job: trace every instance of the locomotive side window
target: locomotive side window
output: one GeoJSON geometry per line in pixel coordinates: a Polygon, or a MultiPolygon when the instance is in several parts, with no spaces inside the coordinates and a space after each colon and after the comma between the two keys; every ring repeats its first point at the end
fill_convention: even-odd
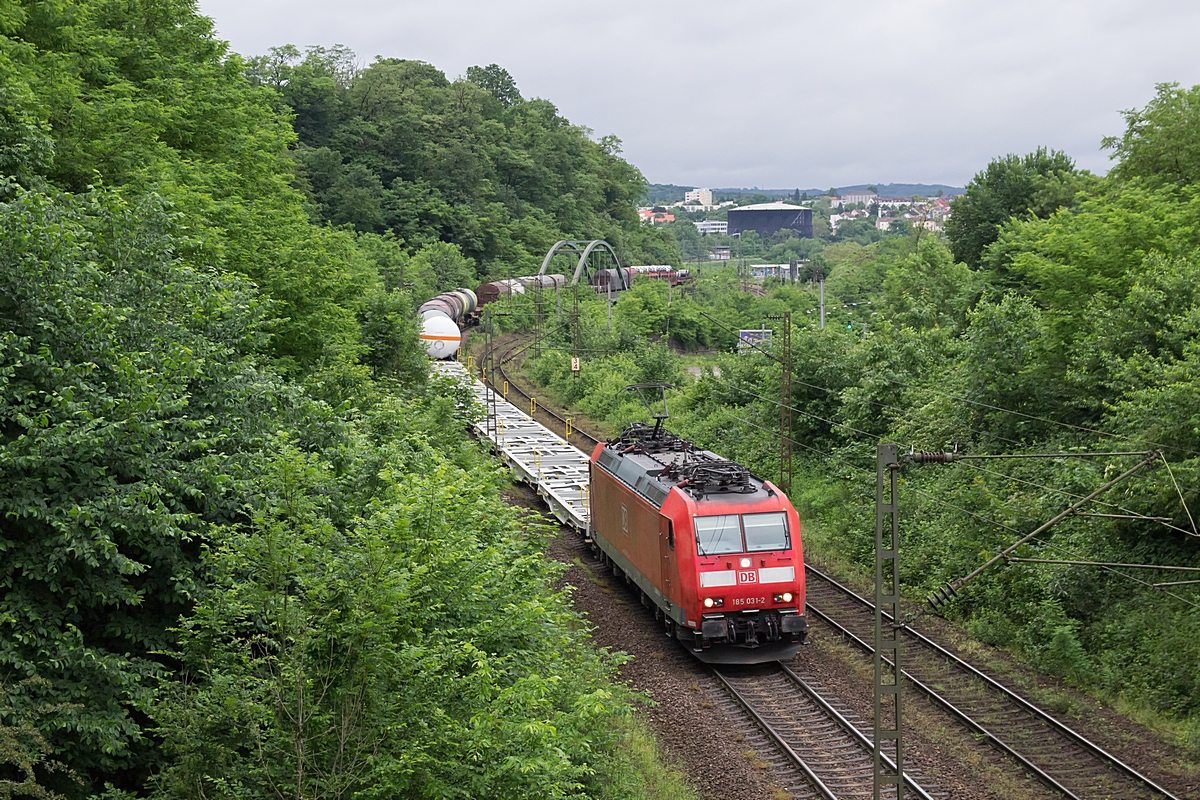
{"type": "Polygon", "coordinates": [[[673,551],[675,548],[675,536],[673,524],[672,520],[668,520],[668,543],[669,549],[673,551]]]}
{"type": "Polygon", "coordinates": [[[742,538],[738,515],[718,515],[716,516],[698,517],[694,518],[697,547],[699,555],[714,555],[743,552],[742,538]]]}
{"type": "Polygon", "coordinates": [[[745,532],[746,548],[748,552],[779,550],[787,550],[790,546],[785,512],[766,513],[746,514],[742,516],[745,532]]]}

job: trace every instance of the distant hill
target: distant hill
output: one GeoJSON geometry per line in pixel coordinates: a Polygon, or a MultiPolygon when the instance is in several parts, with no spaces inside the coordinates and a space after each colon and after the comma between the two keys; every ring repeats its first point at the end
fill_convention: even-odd
{"type": "MultiPolygon", "coordinates": [[[[926,197],[936,196],[940,189],[945,196],[957,196],[965,193],[965,188],[939,184],[898,184],[873,184],[876,188],[877,193],[882,196],[909,197],[914,195],[926,197]]],[[[861,184],[838,188],[839,194],[854,189],[866,189],[870,184],[861,184]]]]}
{"type": "MultiPolygon", "coordinates": [[[[762,195],[772,198],[792,197],[798,189],[762,189],[755,187],[749,188],[713,188],[714,194],[731,198],[751,195],[762,195]]],[[[826,194],[828,189],[811,188],[805,189],[800,187],[799,191],[802,195],[806,193],[809,197],[813,197],[826,194]]]]}
{"type": "MultiPolygon", "coordinates": [[[[875,186],[878,194],[883,196],[910,197],[914,195],[928,197],[936,196],[940,189],[944,195],[953,196],[964,194],[965,188],[939,184],[859,184],[836,188],[840,195],[852,189],[864,189],[870,186],[875,186]]],[[[750,195],[760,195],[768,199],[791,198],[798,189],[771,189],[752,187],[725,187],[712,189],[715,197],[737,200],[750,195]]],[[[665,204],[683,200],[684,192],[697,187],[668,184],[650,184],[647,188],[645,203],[650,204],[665,204]]],[[[799,193],[813,197],[828,194],[829,188],[800,188],[799,193]]]]}
{"type": "Polygon", "coordinates": [[[698,187],[667,184],[649,184],[643,196],[643,202],[648,205],[668,204],[683,200],[685,192],[698,187]]]}

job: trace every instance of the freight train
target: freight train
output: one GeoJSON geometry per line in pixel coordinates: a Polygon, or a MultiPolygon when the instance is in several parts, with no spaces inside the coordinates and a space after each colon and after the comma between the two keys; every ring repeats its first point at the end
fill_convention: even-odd
{"type": "Polygon", "coordinates": [[[446,359],[454,357],[461,343],[461,332],[459,323],[469,318],[479,305],[478,297],[472,290],[460,287],[452,291],[442,293],[421,305],[418,312],[422,319],[421,331],[419,337],[426,349],[427,354],[434,359],[446,359]]]}
{"type": "MultiPolygon", "coordinates": [[[[567,285],[567,277],[561,274],[545,274],[483,283],[473,291],[462,287],[441,294],[423,304],[419,311],[422,321],[421,339],[429,356],[435,359],[453,358],[461,343],[461,329],[477,320],[477,312],[479,308],[502,297],[525,294],[530,288],[561,289],[567,285]]],[[[598,291],[618,292],[630,287],[636,277],[667,281],[673,286],[690,279],[690,272],[663,265],[651,265],[599,270],[593,275],[592,286],[598,291]]]]}
{"type": "Polygon", "coordinates": [[[803,552],[798,514],[789,501],[771,482],[754,477],[747,469],[664,430],[660,420],[654,425],[632,423],[614,440],[598,443],[590,459],[590,536],[606,562],[640,589],[644,603],[653,606],[667,633],[690,646],[698,658],[709,663],[757,663],[792,658],[807,637],[803,552]]]}
{"type": "MultiPolygon", "coordinates": [[[[615,293],[631,287],[635,279],[665,280],[673,286],[690,280],[690,271],[686,269],[677,270],[668,265],[647,265],[597,270],[591,277],[591,285],[596,291],[604,292],[610,289],[615,293]]],[[[567,286],[567,278],[561,274],[548,274],[493,281],[482,284],[475,290],[480,307],[505,296],[524,294],[535,287],[556,289],[567,286]]]]}

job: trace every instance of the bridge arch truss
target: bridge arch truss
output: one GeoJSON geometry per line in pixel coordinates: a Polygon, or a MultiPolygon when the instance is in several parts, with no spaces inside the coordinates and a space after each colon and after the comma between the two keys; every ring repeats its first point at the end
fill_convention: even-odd
{"type": "Polygon", "coordinates": [[[549,274],[557,260],[564,266],[562,270],[563,274],[572,273],[569,285],[576,286],[583,277],[585,285],[593,285],[596,276],[601,270],[614,269],[618,271],[621,288],[628,288],[626,275],[621,269],[619,258],[610,244],[603,240],[560,240],[548,252],[537,275],[549,274]]]}

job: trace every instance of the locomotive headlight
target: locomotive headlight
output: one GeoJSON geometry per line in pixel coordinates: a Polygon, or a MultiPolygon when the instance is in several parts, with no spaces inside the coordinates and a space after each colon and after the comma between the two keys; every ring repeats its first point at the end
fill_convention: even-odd
{"type": "Polygon", "coordinates": [[[793,598],[793,594],[789,592],[785,592],[782,596],[783,602],[791,602],[793,598]]]}
{"type": "Polygon", "coordinates": [[[723,598],[714,598],[708,597],[703,600],[703,604],[705,608],[722,607],[724,603],[723,598]]]}
{"type": "Polygon", "coordinates": [[[747,557],[742,557],[739,562],[739,566],[744,569],[752,566],[752,559],[747,557]]]}
{"type": "Polygon", "coordinates": [[[714,601],[712,597],[704,599],[703,603],[706,608],[712,608],[714,605],[714,601]]]}

